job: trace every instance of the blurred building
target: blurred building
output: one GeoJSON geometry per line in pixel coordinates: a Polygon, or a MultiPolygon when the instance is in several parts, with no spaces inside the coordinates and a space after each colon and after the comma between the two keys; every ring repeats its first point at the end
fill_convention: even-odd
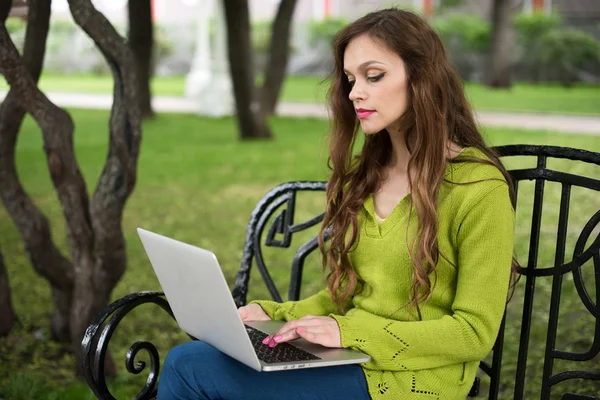
{"type": "MultiPolygon", "coordinates": [[[[312,22],[328,19],[353,20],[371,11],[393,5],[414,10],[431,17],[453,13],[464,13],[476,15],[490,19],[493,0],[297,0],[292,27],[292,52],[287,71],[292,74],[322,75],[330,71],[330,51],[328,42],[315,43],[312,22]]],[[[188,73],[191,67],[192,56],[198,49],[198,33],[208,28],[202,15],[220,0],[148,0],[152,2],[155,25],[155,39],[156,75],[178,75],[188,73]]],[[[50,36],[45,65],[46,70],[58,73],[108,73],[108,66],[87,35],[74,27],[67,0],[52,0],[52,32],[50,36]]],[[[600,38],[600,0],[510,0],[515,3],[516,11],[553,13],[558,11],[567,25],[574,26],[600,38]]],[[[268,24],[274,17],[281,0],[249,0],[251,19],[256,23],[253,35],[256,69],[262,71],[267,58],[264,43],[268,43],[268,24]]],[[[127,0],[92,0],[94,6],[110,20],[121,34],[126,35],[128,25],[127,0]]],[[[21,16],[26,14],[28,0],[13,0],[12,16],[21,16]]],[[[478,64],[469,60],[471,56],[462,50],[456,52],[463,54],[468,65],[478,64]]],[[[16,41],[22,44],[24,37],[24,31],[14,35],[16,41]]],[[[464,74],[472,79],[479,79],[469,73],[464,74]]],[[[473,67],[473,71],[481,71],[481,67],[473,67]]],[[[340,25],[334,21],[334,27],[340,25]]]]}
{"type": "MultiPolygon", "coordinates": [[[[513,0],[516,6],[520,8],[526,13],[539,12],[551,13],[556,12],[561,15],[565,24],[571,26],[579,28],[596,37],[600,37],[600,31],[598,27],[600,23],[600,0],[513,0]]],[[[453,7],[452,12],[458,12],[473,13],[490,19],[493,0],[463,0],[459,6],[453,7]]],[[[439,4],[439,1],[434,4],[439,4]]]]}
{"type": "MultiPolygon", "coordinates": [[[[294,16],[294,22],[304,22],[328,18],[341,18],[353,20],[373,10],[391,5],[413,8],[428,16],[433,15],[440,10],[445,0],[398,0],[394,1],[378,0],[298,0],[294,16]]],[[[561,14],[568,25],[576,26],[596,35],[598,31],[597,27],[600,22],[600,0],[514,0],[525,12],[542,11],[548,12],[557,11],[561,14]]],[[[204,4],[222,0],[152,0],[155,20],[160,24],[178,24],[185,25],[198,19],[196,14],[204,4]]],[[[92,0],[93,4],[114,23],[125,23],[127,19],[127,0],[92,0]]],[[[280,0],[249,0],[252,20],[268,20],[274,17],[280,0]]],[[[457,11],[473,13],[489,18],[493,0],[462,0],[461,5],[452,8],[457,11]]],[[[60,19],[71,19],[67,0],[52,0],[53,17],[60,19]]],[[[26,0],[14,0],[15,8],[12,15],[20,15],[24,14],[26,0]]]]}

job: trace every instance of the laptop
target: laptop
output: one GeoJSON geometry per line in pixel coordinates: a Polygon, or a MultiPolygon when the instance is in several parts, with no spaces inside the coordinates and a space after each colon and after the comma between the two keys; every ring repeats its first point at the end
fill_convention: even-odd
{"type": "Polygon", "coordinates": [[[280,343],[273,348],[261,343],[264,338],[278,329],[286,321],[242,321],[216,256],[211,251],[188,244],[139,228],[137,231],[177,322],[181,329],[193,337],[209,344],[231,357],[257,371],[274,371],[331,366],[369,362],[370,356],[355,350],[338,348],[329,348],[300,339],[285,343],[280,343]]]}

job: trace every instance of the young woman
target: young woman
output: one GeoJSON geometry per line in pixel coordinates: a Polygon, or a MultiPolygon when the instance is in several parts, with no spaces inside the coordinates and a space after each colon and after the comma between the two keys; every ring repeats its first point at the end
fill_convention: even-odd
{"type": "Polygon", "coordinates": [[[320,235],[320,247],[328,277],[327,288],[307,299],[291,302],[256,301],[238,310],[243,320],[279,319],[289,321],[265,341],[265,347],[300,338],[329,347],[356,348],[371,356],[370,362],[359,365],[262,373],[250,369],[199,340],[176,347],[167,355],[159,386],[159,399],[465,399],[473,383],[479,362],[492,350],[506,305],[513,261],[514,199],[504,167],[486,145],[476,125],[459,78],[450,65],[440,38],[422,18],[410,12],[390,8],[365,15],[340,31],[333,42],[335,63],[329,96],[333,119],[330,148],[332,174],[327,187],[327,207],[320,235]],[[365,134],[363,149],[354,157],[352,151],[360,129],[365,134]]]}

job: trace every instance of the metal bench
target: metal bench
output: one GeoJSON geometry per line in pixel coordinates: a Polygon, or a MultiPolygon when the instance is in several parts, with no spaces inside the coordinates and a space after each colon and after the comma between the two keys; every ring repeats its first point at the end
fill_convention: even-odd
{"type": "MultiPolygon", "coordinates": [[[[522,266],[519,272],[526,281],[515,297],[522,301],[519,335],[516,366],[505,372],[514,382],[511,398],[523,399],[525,395],[528,355],[531,342],[532,323],[537,322],[533,306],[536,283],[551,279],[551,290],[546,291],[543,301],[550,304],[549,310],[542,319],[547,319],[546,342],[543,359],[533,360],[541,365],[541,388],[536,389],[542,399],[559,398],[566,400],[598,399],[600,392],[600,361],[597,357],[600,350],[600,323],[598,306],[600,295],[600,235],[597,228],[600,224],[600,180],[548,168],[548,160],[564,159],[600,166],[600,153],[562,147],[523,145],[508,145],[494,148],[505,163],[510,156],[537,157],[537,164],[531,168],[509,169],[517,190],[522,181],[535,181],[532,197],[519,193],[516,211],[529,207],[530,217],[517,219],[517,227],[531,224],[527,260],[519,259],[522,266]],[[563,351],[570,343],[557,343],[558,324],[560,317],[561,292],[566,275],[573,284],[591,322],[586,326],[593,334],[585,345],[588,351],[563,351]],[[545,185],[549,182],[558,182],[561,186],[556,239],[553,249],[554,262],[551,268],[539,268],[540,236],[545,185]],[[572,232],[567,230],[572,189],[577,187],[599,192],[592,207],[594,211],[578,234],[572,256],[565,253],[567,235],[572,232]],[[571,380],[586,381],[586,393],[575,393],[572,386],[566,389],[560,383],[571,380]],[[577,362],[576,366],[557,372],[555,367],[557,359],[577,362]],[[583,279],[582,267],[593,269],[593,281],[583,279]],[[591,297],[586,286],[595,288],[595,294],[591,297]]],[[[251,269],[254,263],[274,301],[284,301],[263,257],[263,248],[290,248],[293,235],[318,225],[322,221],[323,213],[301,222],[295,220],[298,193],[325,191],[325,182],[289,182],[275,187],[260,200],[251,215],[247,230],[241,266],[237,274],[232,295],[238,307],[246,304],[251,269]]],[[[88,384],[99,399],[114,399],[108,389],[103,367],[109,342],[120,321],[132,310],[142,304],[154,303],[173,316],[168,303],[161,292],[141,292],[126,296],[109,305],[88,328],[82,343],[84,370],[88,384]]],[[[490,399],[497,399],[501,390],[502,363],[506,340],[506,322],[517,324],[519,319],[512,320],[506,311],[492,353],[480,365],[480,370],[468,397],[484,396],[490,399]],[[486,394],[481,393],[484,385],[486,394]]],[[[151,342],[134,342],[126,356],[126,367],[129,372],[139,375],[145,368],[145,362],[135,362],[136,355],[143,349],[149,353],[151,361],[146,384],[134,399],[151,399],[155,395],[160,366],[159,352],[151,342]]],[[[317,249],[317,241],[314,237],[298,247],[293,258],[287,300],[300,299],[303,269],[307,256],[317,249]]]]}

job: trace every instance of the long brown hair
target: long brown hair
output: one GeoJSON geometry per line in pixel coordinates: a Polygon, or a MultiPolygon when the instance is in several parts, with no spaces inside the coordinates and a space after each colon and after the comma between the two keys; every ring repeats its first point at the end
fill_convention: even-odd
{"type": "MultiPolygon", "coordinates": [[[[353,156],[359,125],[352,102],[348,100],[351,87],[344,73],[343,57],[346,47],[352,39],[365,34],[399,55],[404,62],[408,78],[408,91],[409,105],[401,118],[406,133],[405,140],[411,156],[407,167],[411,200],[411,213],[417,211],[417,232],[409,248],[413,271],[410,307],[416,309],[421,320],[419,302],[429,299],[437,277],[436,266],[440,253],[438,247],[438,222],[436,206],[440,186],[444,181],[444,173],[449,161],[447,150],[452,141],[462,147],[474,147],[482,151],[488,159],[473,158],[468,160],[491,164],[500,170],[509,184],[513,208],[516,203],[509,176],[496,154],[487,147],[476,125],[471,108],[465,96],[461,81],[449,62],[442,42],[425,20],[411,12],[393,8],[373,12],[355,21],[339,31],[333,41],[334,63],[328,95],[332,116],[328,163],[332,173],[326,189],[327,205],[319,236],[319,245],[323,258],[323,269],[329,272],[327,279],[329,292],[340,310],[345,311],[346,305],[357,288],[358,278],[350,263],[348,254],[357,239],[358,229],[358,214],[366,198],[377,191],[382,180],[384,168],[390,161],[393,152],[389,134],[385,131],[366,136],[360,153],[353,156]],[[434,284],[430,284],[429,273],[434,273],[434,284]]],[[[517,262],[513,260],[512,277],[514,294],[517,262]]]]}

